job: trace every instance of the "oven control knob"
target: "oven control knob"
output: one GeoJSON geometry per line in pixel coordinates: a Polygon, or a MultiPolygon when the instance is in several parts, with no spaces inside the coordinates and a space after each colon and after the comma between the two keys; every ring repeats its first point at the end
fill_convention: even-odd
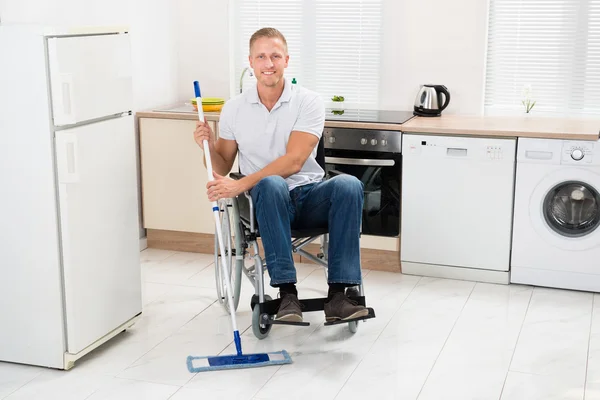
{"type": "Polygon", "coordinates": [[[574,149],[571,154],[572,159],[577,161],[581,160],[584,156],[584,154],[582,150],[580,149],[574,149]]]}
{"type": "Polygon", "coordinates": [[[368,141],[367,140],[366,138],[362,138],[360,141],[361,145],[366,145],[368,141]]]}
{"type": "Polygon", "coordinates": [[[335,144],[335,137],[332,136],[328,138],[329,143],[333,144],[334,142],[335,144]]]}
{"type": "Polygon", "coordinates": [[[376,144],[377,146],[377,140],[375,139],[371,139],[371,143],[370,141],[371,145],[375,146],[376,144]]]}
{"type": "Polygon", "coordinates": [[[387,145],[387,141],[386,139],[382,139],[380,143],[381,143],[382,146],[386,146],[387,145]]]}

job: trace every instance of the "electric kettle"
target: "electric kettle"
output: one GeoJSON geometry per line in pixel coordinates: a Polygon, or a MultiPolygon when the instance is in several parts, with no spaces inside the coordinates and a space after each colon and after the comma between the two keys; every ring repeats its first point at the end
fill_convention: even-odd
{"type": "Polygon", "coordinates": [[[440,116],[442,111],[448,106],[450,99],[450,94],[446,87],[441,85],[424,84],[426,85],[422,85],[415,100],[414,109],[414,115],[428,117],[433,117],[440,116]]]}

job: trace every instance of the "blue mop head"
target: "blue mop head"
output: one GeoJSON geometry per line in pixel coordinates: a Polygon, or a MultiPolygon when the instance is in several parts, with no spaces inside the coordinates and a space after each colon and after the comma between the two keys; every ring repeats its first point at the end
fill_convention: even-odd
{"type": "Polygon", "coordinates": [[[187,361],[188,370],[193,373],[208,371],[259,367],[273,365],[280,365],[292,363],[291,356],[284,350],[278,352],[250,354],[201,357],[188,356],[187,361]]]}

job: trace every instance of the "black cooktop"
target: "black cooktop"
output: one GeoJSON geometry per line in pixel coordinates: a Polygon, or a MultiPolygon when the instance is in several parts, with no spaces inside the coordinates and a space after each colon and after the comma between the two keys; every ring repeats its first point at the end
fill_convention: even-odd
{"type": "Polygon", "coordinates": [[[414,116],[412,111],[377,110],[369,110],[355,109],[339,110],[326,109],[326,115],[325,117],[326,121],[339,121],[358,122],[381,123],[401,124],[406,122],[414,116]]]}

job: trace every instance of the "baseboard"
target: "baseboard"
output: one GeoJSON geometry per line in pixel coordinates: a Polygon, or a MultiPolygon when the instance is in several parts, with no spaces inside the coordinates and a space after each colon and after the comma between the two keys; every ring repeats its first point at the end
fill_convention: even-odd
{"type": "Polygon", "coordinates": [[[448,266],[418,263],[406,261],[402,261],[402,273],[404,274],[452,279],[472,281],[489,283],[504,284],[509,284],[510,277],[508,271],[500,271],[448,266]]]}
{"type": "Polygon", "coordinates": [[[147,237],[148,247],[167,250],[213,254],[214,252],[214,235],[210,234],[162,230],[147,229],[147,237]]]}
{"type": "MultiPolygon", "coordinates": [[[[203,253],[210,254],[214,254],[214,234],[210,234],[149,229],[147,229],[147,244],[149,248],[155,248],[168,250],[203,253]]],[[[374,249],[361,248],[361,265],[363,269],[367,269],[394,272],[401,272],[400,256],[399,252],[374,249]]],[[[320,250],[320,245],[316,243],[312,243],[302,248],[312,254],[317,254],[320,250]]],[[[313,263],[313,261],[294,253],[294,262],[313,263]]],[[[259,247],[262,255],[262,246],[259,238],[259,247]]]]}
{"type": "Polygon", "coordinates": [[[570,290],[584,291],[597,293],[600,292],[600,274],[589,274],[570,271],[565,271],[545,270],[533,268],[518,267],[513,265],[511,268],[511,275],[510,279],[511,283],[570,290]]]}

